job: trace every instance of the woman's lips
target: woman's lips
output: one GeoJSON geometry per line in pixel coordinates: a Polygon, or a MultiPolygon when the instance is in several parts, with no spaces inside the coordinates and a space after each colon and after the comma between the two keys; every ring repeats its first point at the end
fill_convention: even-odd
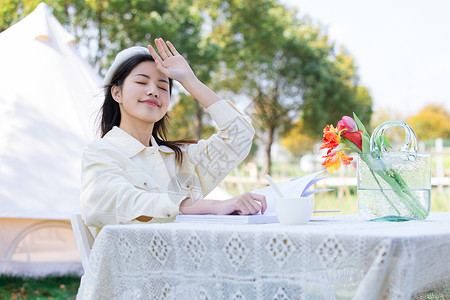
{"type": "Polygon", "coordinates": [[[153,106],[158,107],[160,107],[159,103],[157,101],[151,100],[141,100],[143,101],[139,101],[142,103],[153,106]]]}

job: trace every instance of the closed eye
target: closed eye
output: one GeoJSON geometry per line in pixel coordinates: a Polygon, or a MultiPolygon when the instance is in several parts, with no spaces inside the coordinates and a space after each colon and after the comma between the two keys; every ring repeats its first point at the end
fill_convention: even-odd
{"type": "Polygon", "coordinates": [[[145,85],[147,83],[143,82],[135,82],[138,84],[145,85]]]}
{"type": "Polygon", "coordinates": [[[161,89],[165,91],[167,91],[167,89],[163,87],[158,87],[161,89]]]}

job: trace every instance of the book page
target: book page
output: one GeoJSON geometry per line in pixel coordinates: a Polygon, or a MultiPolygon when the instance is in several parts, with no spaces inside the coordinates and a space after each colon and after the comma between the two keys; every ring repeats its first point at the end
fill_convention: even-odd
{"type": "MultiPolygon", "coordinates": [[[[306,197],[319,192],[332,190],[331,189],[321,190],[316,190],[306,191],[310,186],[325,177],[314,178],[325,171],[319,171],[314,173],[313,173],[287,181],[279,183],[277,183],[277,186],[285,197],[290,197],[295,198],[306,197]]],[[[266,213],[275,213],[275,199],[279,197],[270,185],[250,192],[253,193],[263,195],[266,197],[267,205],[266,213]]]]}

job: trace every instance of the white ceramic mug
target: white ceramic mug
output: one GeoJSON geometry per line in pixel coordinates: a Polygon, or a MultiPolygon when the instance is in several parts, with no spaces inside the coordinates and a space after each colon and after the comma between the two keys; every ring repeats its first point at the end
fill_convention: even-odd
{"type": "Polygon", "coordinates": [[[314,198],[310,197],[302,197],[298,198],[277,198],[275,201],[276,214],[281,224],[288,225],[306,224],[310,219],[312,215],[314,207],[314,198]]]}

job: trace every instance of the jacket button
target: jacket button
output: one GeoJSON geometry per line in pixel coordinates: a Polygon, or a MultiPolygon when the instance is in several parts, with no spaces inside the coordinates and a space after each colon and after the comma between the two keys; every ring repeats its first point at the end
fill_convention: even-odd
{"type": "Polygon", "coordinates": [[[146,181],[145,183],[144,181],[144,185],[147,185],[146,181]]]}

